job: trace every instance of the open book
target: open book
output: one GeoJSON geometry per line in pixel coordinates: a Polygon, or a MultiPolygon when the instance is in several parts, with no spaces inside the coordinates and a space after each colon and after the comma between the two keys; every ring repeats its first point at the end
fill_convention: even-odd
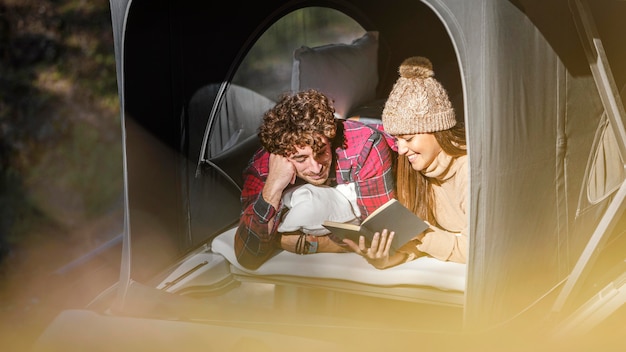
{"type": "Polygon", "coordinates": [[[368,247],[376,231],[381,233],[384,228],[395,232],[394,238],[391,247],[391,253],[395,252],[398,248],[428,228],[428,224],[408,209],[395,199],[391,199],[372,213],[360,224],[335,222],[333,221],[324,221],[323,226],[332,232],[336,236],[341,239],[346,238],[350,239],[358,244],[359,240],[359,236],[364,235],[368,247]]]}

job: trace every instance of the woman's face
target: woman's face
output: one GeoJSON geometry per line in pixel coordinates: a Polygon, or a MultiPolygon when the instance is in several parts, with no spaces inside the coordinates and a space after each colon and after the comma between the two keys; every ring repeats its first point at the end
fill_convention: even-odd
{"type": "Polygon", "coordinates": [[[442,149],[441,148],[433,134],[427,133],[423,133],[419,134],[413,134],[396,136],[399,155],[405,155],[410,163],[413,169],[419,172],[425,170],[435,159],[442,149]]]}

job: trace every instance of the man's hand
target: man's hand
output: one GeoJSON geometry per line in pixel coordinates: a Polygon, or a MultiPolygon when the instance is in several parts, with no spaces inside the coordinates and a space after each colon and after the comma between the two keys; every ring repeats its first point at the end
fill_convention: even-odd
{"type": "Polygon", "coordinates": [[[277,154],[270,154],[269,163],[269,173],[265,184],[262,193],[263,198],[277,210],[282,197],[283,190],[290,184],[294,184],[296,177],[296,171],[294,166],[291,161],[287,158],[277,154]]]}

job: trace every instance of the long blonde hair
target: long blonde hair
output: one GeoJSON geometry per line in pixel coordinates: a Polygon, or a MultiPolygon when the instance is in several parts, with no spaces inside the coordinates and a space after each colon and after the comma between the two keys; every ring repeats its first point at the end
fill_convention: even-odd
{"type": "MultiPolygon", "coordinates": [[[[396,177],[397,196],[399,201],[409,209],[419,216],[433,225],[438,225],[433,213],[434,205],[434,198],[430,180],[420,172],[414,170],[405,155],[399,155],[397,164],[396,177]]],[[[447,130],[439,131],[432,133],[444,152],[454,158],[456,158],[467,154],[466,143],[465,129],[462,124],[459,124],[447,130]]]]}

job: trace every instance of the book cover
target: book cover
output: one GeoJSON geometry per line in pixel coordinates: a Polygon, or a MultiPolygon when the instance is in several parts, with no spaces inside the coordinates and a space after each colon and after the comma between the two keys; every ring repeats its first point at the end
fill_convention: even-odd
{"type": "Polygon", "coordinates": [[[364,235],[369,246],[375,232],[380,232],[384,229],[395,232],[394,239],[391,248],[392,254],[398,248],[428,228],[428,224],[408,209],[395,199],[391,199],[372,213],[360,224],[335,222],[331,221],[324,221],[323,226],[329,230],[336,236],[340,238],[348,238],[358,244],[359,236],[364,235]]]}

